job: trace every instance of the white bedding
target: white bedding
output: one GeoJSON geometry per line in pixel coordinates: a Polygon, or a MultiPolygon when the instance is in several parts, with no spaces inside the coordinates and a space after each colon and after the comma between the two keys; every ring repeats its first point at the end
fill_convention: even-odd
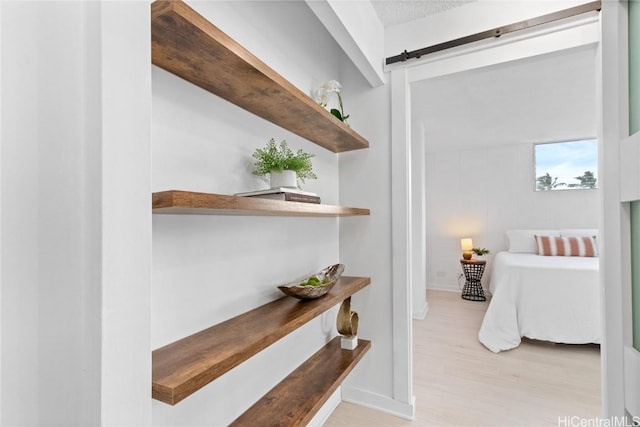
{"type": "Polygon", "coordinates": [[[493,262],[490,290],[493,295],[479,332],[479,339],[490,351],[497,352],[514,348],[520,344],[521,337],[567,344],[600,343],[601,339],[600,292],[599,287],[599,261],[597,257],[559,257],[517,253],[499,252],[493,262]]]}

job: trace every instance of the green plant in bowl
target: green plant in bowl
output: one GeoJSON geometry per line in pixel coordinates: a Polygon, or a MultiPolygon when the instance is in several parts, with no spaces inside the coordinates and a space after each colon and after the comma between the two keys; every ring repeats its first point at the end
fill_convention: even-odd
{"type": "Polygon", "coordinates": [[[310,276],[307,280],[300,283],[299,282],[299,286],[321,286],[330,283],[330,279],[322,279],[322,280],[315,276],[310,276]]]}
{"type": "Polygon", "coordinates": [[[301,149],[294,153],[288,146],[287,142],[283,140],[278,145],[272,137],[264,148],[256,149],[252,156],[255,160],[253,174],[260,176],[265,176],[274,172],[282,172],[286,170],[294,171],[298,179],[304,183],[306,179],[316,179],[317,177],[313,171],[312,163],[310,159],[315,155],[306,153],[301,149]]]}

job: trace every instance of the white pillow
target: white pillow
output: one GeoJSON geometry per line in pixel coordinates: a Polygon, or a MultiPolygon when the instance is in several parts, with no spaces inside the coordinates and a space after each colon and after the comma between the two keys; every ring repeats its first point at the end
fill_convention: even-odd
{"type": "Polygon", "coordinates": [[[506,234],[508,242],[508,251],[511,253],[528,253],[537,254],[537,249],[535,235],[556,236],[560,236],[560,230],[541,230],[519,229],[514,230],[507,230],[506,234]]]}
{"type": "Polygon", "coordinates": [[[561,237],[593,237],[597,240],[599,236],[599,229],[564,229],[560,230],[561,237]]]}

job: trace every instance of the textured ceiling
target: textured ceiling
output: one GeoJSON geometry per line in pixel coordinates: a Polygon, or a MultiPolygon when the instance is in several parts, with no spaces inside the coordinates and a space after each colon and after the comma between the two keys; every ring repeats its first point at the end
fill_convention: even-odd
{"type": "Polygon", "coordinates": [[[478,0],[452,0],[448,1],[440,0],[372,0],[371,2],[378,16],[385,27],[403,23],[422,18],[426,16],[441,12],[477,1],[478,0]]]}

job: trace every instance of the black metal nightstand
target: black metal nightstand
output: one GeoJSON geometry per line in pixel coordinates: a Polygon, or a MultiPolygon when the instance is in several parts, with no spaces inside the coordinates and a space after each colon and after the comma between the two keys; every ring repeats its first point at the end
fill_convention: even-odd
{"type": "Polygon", "coordinates": [[[478,301],[487,301],[482,287],[481,280],[486,265],[486,261],[468,260],[461,259],[460,262],[466,279],[462,292],[462,298],[467,300],[478,301]]]}

